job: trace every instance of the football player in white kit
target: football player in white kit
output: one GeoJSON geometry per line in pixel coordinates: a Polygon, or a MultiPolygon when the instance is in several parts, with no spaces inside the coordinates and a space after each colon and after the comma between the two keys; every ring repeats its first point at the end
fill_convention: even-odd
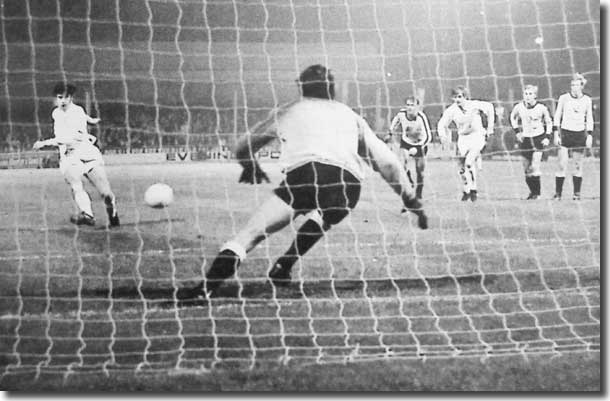
{"type": "Polygon", "coordinates": [[[86,177],[97,189],[103,198],[108,216],[109,227],[115,227],[120,225],[115,198],[108,181],[101,153],[98,147],[94,145],[96,138],[88,133],[87,124],[98,124],[101,119],[90,117],[82,107],[73,103],[73,98],[76,88],[73,84],[61,82],[54,87],[53,93],[56,106],[52,113],[54,137],[46,140],[40,140],[35,143],[33,149],[38,150],[44,147],[58,147],[60,155],[60,171],[71,188],[73,197],[79,211],[77,215],[71,217],[70,222],[79,225],[95,225],[95,221],[90,198],[83,185],[82,178],[86,177]]]}
{"type": "Polygon", "coordinates": [[[527,198],[529,200],[539,199],[541,194],[541,167],[542,153],[543,149],[549,145],[552,131],[552,120],[548,108],[537,101],[538,87],[534,85],[525,85],[523,92],[523,101],[516,104],[511,112],[510,119],[511,125],[515,132],[516,138],[523,157],[523,163],[525,175],[525,180],[530,192],[527,198]]]}
{"type": "Polygon", "coordinates": [[[404,206],[417,216],[418,226],[423,229],[427,228],[427,217],[409,182],[397,156],[374,134],[366,122],[348,106],[335,100],[333,75],[323,65],[312,65],[301,73],[298,82],[302,97],[298,101],[271,112],[268,119],[260,123],[238,143],[235,155],[244,169],[239,181],[254,184],[266,179],[254,155],[261,147],[279,138],[285,176],[270,198],[263,203],[237,235],[224,244],[207,272],[205,281],[193,288],[185,288],[177,294],[180,299],[213,296],[224,280],[232,276],[249,251],[271,234],[280,230],[301,214],[309,217],[298,230],[294,241],[286,252],[270,267],[269,276],[273,285],[285,285],[290,282],[292,266],[333,226],[341,222],[357,204],[360,194],[365,162],[377,171],[401,198],[404,206]]]}
{"type": "Polygon", "coordinates": [[[428,119],[424,112],[419,109],[420,101],[413,96],[405,98],[405,105],[392,120],[389,134],[393,136],[396,131],[399,135],[400,147],[400,154],[404,164],[404,167],[410,182],[414,184],[416,189],[416,196],[421,199],[424,185],[424,172],[426,164],[426,155],[428,151],[427,145],[431,140],[431,133],[428,119]],[[410,166],[411,162],[415,165],[416,180],[413,180],[410,166]]]}
{"type": "Polygon", "coordinates": [[[477,198],[477,176],[476,161],[485,145],[487,139],[493,132],[495,121],[495,112],[493,104],[484,101],[470,100],[467,89],[463,86],[458,86],[452,90],[452,97],[453,103],[443,113],[438,123],[437,131],[442,143],[451,142],[451,131],[449,126],[452,122],[456,125],[458,135],[457,146],[459,166],[459,172],[463,185],[463,192],[462,201],[470,200],[474,202],[477,198]],[[487,118],[487,128],[484,128],[480,112],[485,114],[487,118]]]}
{"type": "Polygon", "coordinates": [[[560,200],[562,196],[562,191],[570,157],[574,160],[573,185],[573,200],[580,200],[581,195],[583,154],[586,148],[592,148],[592,133],[594,126],[591,98],[583,92],[586,80],[582,74],[577,73],[572,76],[570,92],[562,94],[559,98],[553,121],[554,139],[555,146],[560,146],[558,156],[559,168],[555,175],[556,181],[554,199],[560,200]]]}

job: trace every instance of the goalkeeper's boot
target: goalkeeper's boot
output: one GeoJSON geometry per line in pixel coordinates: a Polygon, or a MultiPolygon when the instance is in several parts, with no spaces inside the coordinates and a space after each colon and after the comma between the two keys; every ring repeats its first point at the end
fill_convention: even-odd
{"type": "Polygon", "coordinates": [[[417,216],[418,220],[418,227],[421,229],[428,229],[428,220],[427,216],[424,211],[422,204],[418,198],[414,198],[410,200],[408,205],[403,208],[403,212],[408,210],[417,216]]]}
{"type": "Polygon", "coordinates": [[[207,300],[207,295],[205,291],[204,282],[202,282],[195,287],[191,287],[181,288],[177,290],[176,297],[179,300],[207,300]]]}
{"type": "Polygon", "coordinates": [[[574,200],[578,201],[581,200],[581,196],[579,192],[578,193],[574,193],[573,197],[573,201],[574,200]]]}
{"type": "Polygon", "coordinates": [[[240,263],[240,260],[236,253],[228,249],[223,249],[217,256],[213,262],[211,268],[207,271],[204,284],[207,295],[211,297],[215,296],[219,287],[221,286],[224,281],[234,275],[240,263]]]}
{"type": "Polygon", "coordinates": [[[526,199],[527,200],[536,200],[540,198],[540,195],[534,193],[530,193],[526,199]]]}
{"type": "Polygon", "coordinates": [[[470,198],[470,193],[468,192],[463,192],[463,194],[461,200],[462,201],[468,201],[470,198]]]}
{"type": "Polygon", "coordinates": [[[288,286],[291,281],[291,270],[292,266],[283,266],[281,257],[274,265],[270,271],[268,275],[271,281],[274,286],[288,286]]]}
{"type": "Polygon", "coordinates": [[[109,227],[120,227],[120,222],[116,206],[116,199],[112,196],[104,196],[104,202],[106,206],[107,216],[108,214],[109,227]]]}
{"type": "Polygon", "coordinates": [[[473,203],[474,202],[476,201],[478,196],[477,194],[477,190],[471,190],[470,193],[470,199],[473,203]]]}
{"type": "Polygon", "coordinates": [[[557,193],[555,193],[553,197],[553,200],[557,200],[557,201],[561,200],[562,196],[561,194],[557,193]]]}
{"type": "Polygon", "coordinates": [[[94,217],[89,215],[84,212],[82,212],[78,214],[70,217],[70,222],[76,225],[84,225],[93,226],[95,225],[95,221],[94,217]]]}
{"type": "Polygon", "coordinates": [[[205,280],[194,287],[188,288],[180,288],[177,293],[177,298],[181,300],[193,300],[195,299],[206,300],[217,295],[217,290],[225,280],[234,274],[239,264],[239,259],[236,254],[232,251],[225,249],[220,252],[212,264],[206,275],[205,280]]]}

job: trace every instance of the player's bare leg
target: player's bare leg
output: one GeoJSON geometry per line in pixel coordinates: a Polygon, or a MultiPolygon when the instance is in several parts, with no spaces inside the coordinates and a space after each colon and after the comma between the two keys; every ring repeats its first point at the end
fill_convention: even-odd
{"type": "Polygon", "coordinates": [[[273,196],[262,204],[239,233],[232,239],[225,243],[207,271],[205,281],[194,288],[179,291],[178,298],[184,298],[205,297],[214,293],[224,280],[232,276],[248,252],[265,239],[269,235],[280,230],[288,225],[295,215],[294,210],[277,196],[273,196]]]}
{"type": "Polygon", "coordinates": [[[582,174],[584,157],[584,153],[578,151],[574,151],[572,156],[574,165],[574,172],[572,177],[573,179],[573,200],[580,200],[581,196],[582,174]]]}
{"type": "Polygon", "coordinates": [[[86,175],[87,177],[100,193],[104,201],[108,217],[109,227],[116,227],[120,226],[120,222],[116,205],[116,198],[110,187],[109,181],[106,173],[104,167],[102,165],[93,167],[86,175]]]}
{"type": "Polygon", "coordinates": [[[561,146],[558,151],[558,170],[555,175],[555,193],[553,199],[557,200],[561,200],[562,194],[563,185],[565,180],[566,173],[569,160],[569,155],[568,148],[561,146]]]}
{"type": "Polygon", "coordinates": [[[64,178],[71,188],[73,198],[79,211],[77,215],[70,217],[70,222],[77,225],[88,225],[92,226],[95,225],[95,220],[93,214],[90,197],[84,188],[82,180],[81,166],[77,165],[66,164],[61,167],[64,178]]]}

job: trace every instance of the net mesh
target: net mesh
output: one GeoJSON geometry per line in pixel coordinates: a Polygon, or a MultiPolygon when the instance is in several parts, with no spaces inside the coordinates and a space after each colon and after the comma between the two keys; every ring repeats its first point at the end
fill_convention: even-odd
{"type": "MultiPolygon", "coordinates": [[[[396,199],[379,178],[368,176],[359,208],[297,265],[294,287],[274,290],[264,279],[270,263],[286,249],[292,235],[273,237],[253,253],[220,298],[210,305],[184,306],[175,298],[177,289],[199,279],[221,243],[238,231],[256,205],[266,199],[268,188],[244,188],[234,183],[240,171],[231,164],[167,164],[151,166],[108,167],[111,183],[120,200],[123,225],[120,231],[79,229],[65,224],[70,197],[55,171],[39,170],[34,179],[22,170],[2,171],[10,188],[2,197],[0,269],[2,292],[2,378],[18,372],[74,374],[125,369],[138,372],[174,369],[210,369],[228,365],[250,369],[267,362],[343,363],[384,358],[418,359],[599,352],[599,160],[587,159],[582,203],[545,201],[534,207],[519,200],[523,185],[521,162],[509,155],[503,162],[490,162],[481,175],[482,200],[476,207],[453,203],[459,187],[454,165],[438,159],[429,164],[425,195],[435,229],[421,233],[399,212],[396,199]],[[144,208],[140,197],[147,185],[157,181],[169,182],[180,196],[173,207],[162,211],[144,208]]],[[[21,1],[1,0],[2,52],[2,98],[0,102],[0,144],[14,156],[50,133],[51,89],[58,80],[72,80],[79,88],[76,101],[86,101],[89,112],[103,119],[96,133],[107,154],[187,151],[205,158],[217,153],[227,156],[237,137],[278,106],[295,98],[295,79],[304,67],[319,62],[331,67],[337,80],[337,97],[360,112],[380,134],[409,93],[419,96],[433,128],[449,100],[450,87],[466,83],[474,97],[494,102],[499,119],[489,151],[498,155],[511,154],[514,140],[506,119],[524,84],[538,84],[540,100],[553,109],[553,100],[566,90],[573,71],[584,73],[594,105],[597,139],[600,94],[599,3],[583,0],[428,0],[157,1],[153,0],[21,1]]],[[[265,167],[273,178],[280,179],[279,167],[270,162],[265,167]]],[[[543,179],[550,184],[554,166],[543,165],[543,179]]],[[[270,147],[259,154],[263,159],[280,148],[270,147]]],[[[96,204],[96,214],[103,216],[102,206],[96,204]]]]}

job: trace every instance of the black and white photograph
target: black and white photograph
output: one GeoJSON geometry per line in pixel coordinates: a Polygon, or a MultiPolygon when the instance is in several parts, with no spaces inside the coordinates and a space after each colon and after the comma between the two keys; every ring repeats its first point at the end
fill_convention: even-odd
{"type": "Polygon", "coordinates": [[[606,3],[593,0],[0,0],[0,390],[10,393],[130,392],[224,394],[440,393],[603,393],[601,262],[603,258],[602,194],[603,44],[606,3]]]}

